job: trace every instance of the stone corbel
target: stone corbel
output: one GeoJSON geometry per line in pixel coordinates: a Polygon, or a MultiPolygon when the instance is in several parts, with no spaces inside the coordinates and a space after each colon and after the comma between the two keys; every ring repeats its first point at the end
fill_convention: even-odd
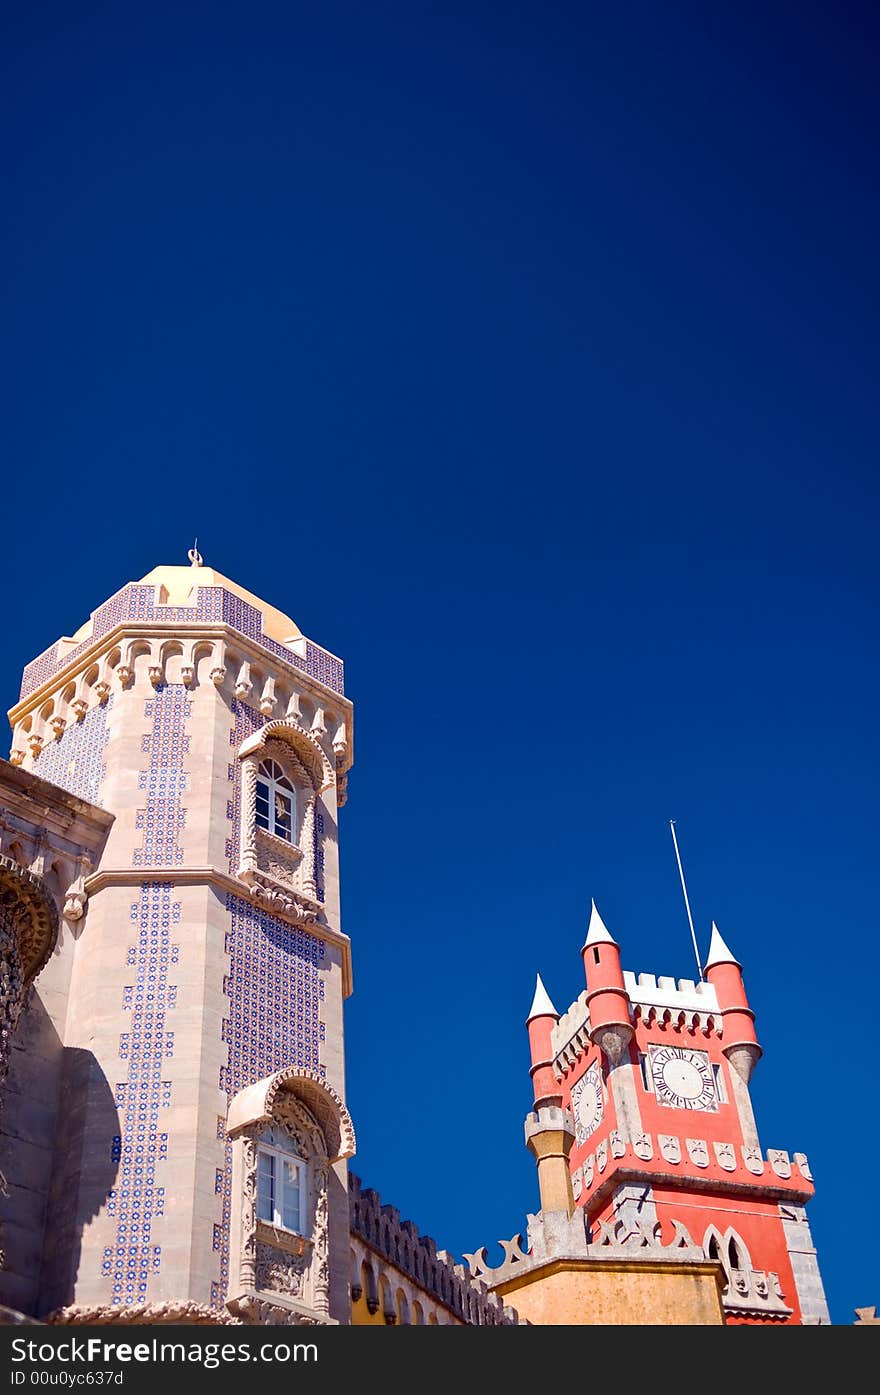
{"type": "Polygon", "coordinates": [[[317,707],[311,727],[311,735],[316,739],[320,740],[320,738],[326,735],[326,727],[323,707],[317,707]]]}
{"type": "Polygon", "coordinates": [[[253,686],[250,673],[250,665],[246,660],[241,664],[235,686],[235,694],[237,698],[244,700],[248,698],[252,690],[253,686]]]}
{"type": "Polygon", "coordinates": [[[346,729],[346,725],[343,721],[339,726],[333,738],[332,747],[338,765],[342,764],[347,754],[348,749],[346,729]]]}
{"type": "Polygon", "coordinates": [[[261,713],[267,717],[271,716],[276,706],[275,685],[275,679],[270,675],[266,680],[263,688],[259,704],[261,713]]]}
{"type": "Polygon", "coordinates": [[[37,732],[30,732],[27,739],[30,752],[34,759],[38,758],[43,748],[43,738],[41,734],[37,732]]]}
{"type": "Polygon", "coordinates": [[[71,704],[71,709],[74,713],[75,719],[78,723],[82,722],[88,710],[88,702],[82,697],[77,697],[71,704]]]}
{"type": "Polygon", "coordinates": [[[50,720],[49,724],[54,734],[55,740],[60,740],[66,728],[66,719],[58,715],[54,715],[50,720]]]}
{"type": "Polygon", "coordinates": [[[115,670],[115,675],[124,690],[134,682],[134,663],[133,650],[135,641],[129,640],[123,645],[120,655],[120,661],[115,670]]]}
{"type": "Polygon", "coordinates": [[[91,863],[88,857],[82,856],[78,859],[80,871],[78,875],[68,888],[65,894],[63,913],[64,918],[70,921],[80,920],[84,914],[87,898],[87,892],[85,886],[85,880],[91,870],[91,863]]]}
{"type": "Polygon", "coordinates": [[[13,747],[10,754],[10,763],[14,766],[21,766],[26,755],[26,751],[19,747],[13,747]]]}
{"type": "Polygon", "coordinates": [[[226,676],[225,660],[226,648],[224,640],[217,640],[214,645],[212,655],[212,666],[210,672],[210,677],[213,684],[218,687],[222,686],[226,676]]]}
{"type": "Polygon", "coordinates": [[[48,841],[46,832],[42,831],[36,838],[33,844],[34,852],[29,864],[29,870],[34,876],[42,878],[45,870],[48,841]]]}
{"type": "Polygon", "coordinates": [[[94,692],[100,704],[103,705],[107,702],[111,691],[109,682],[100,679],[94,686],[94,692]]]}
{"type": "Polygon", "coordinates": [[[183,653],[181,667],[181,681],[185,687],[190,687],[194,683],[195,677],[195,672],[194,643],[190,642],[185,648],[183,653]]]}
{"type": "Polygon", "coordinates": [[[286,711],[286,717],[290,719],[300,726],[302,725],[302,713],[300,703],[300,697],[297,692],[293,692],[289,700],[286,711]]]}

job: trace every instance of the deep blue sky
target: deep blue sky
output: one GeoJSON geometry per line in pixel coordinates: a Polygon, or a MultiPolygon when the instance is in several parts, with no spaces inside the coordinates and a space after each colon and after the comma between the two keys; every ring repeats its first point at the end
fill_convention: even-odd
{"type": "Polygon", "coordinates": [[[119,587],[160,562],[182,562],[196,533],[206,561],[292,614],[308,635],[344,657],[356,715],[356,764],[342,821],[344,926],[354,941],[355,993],[348,1006],[349,1101],[360,1139],[355,1171],[456,1255],[519,1230],[539,1200],[521,1123],[530,1101],[525,1021],[537,968],[561,1010],[584,986],[579,953],[592,894],[633,970],[692,976],[692,952],[667,820],[675,817],[704,953],[712,916],[743,963],[765,1053],[753,1085],[762,1144],[807,1152],[818,1184],[810,1216],[835,1323],[880,1300],[876,1182],[878,399],[877,17],[859,5],[325,4],[34,5],[4,16],[3,431],[6,630],[0,685],[12,705],[22,665],[119,587]]]}

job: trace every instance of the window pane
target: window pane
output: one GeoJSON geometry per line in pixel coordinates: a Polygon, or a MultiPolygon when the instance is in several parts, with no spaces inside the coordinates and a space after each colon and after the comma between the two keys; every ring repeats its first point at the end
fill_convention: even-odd
{"type": "Polygon", "coordinates": [[[271,1224],[275,1219],[275,1179],[274,1156],[260,1150],[258,1157],[258,1218],[271,1224]]]}
{"type": "Polygon", "coordinates": [[[282,1192],[282,1225],[286,1228],[300,1233],[300,1201],[299,1168],[294,1164],[284,1161],[282,1165],[283,1169],[282,1192]]]}
{"type": "Polygon", "coordinates": [[[282,791],[275,790],[274,808],[275,832],[280,836],[286,837],[289,841],[291,830],[291,801],[282,791]]]}

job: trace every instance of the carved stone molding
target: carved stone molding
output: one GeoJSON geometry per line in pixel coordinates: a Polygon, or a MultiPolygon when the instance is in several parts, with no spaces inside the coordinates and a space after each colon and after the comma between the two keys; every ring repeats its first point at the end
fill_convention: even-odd
{"type": "Polygon", "coordinates": [[[239,1325],[241,1320],[231,1315],[205,1305],[185,1300],[158,1302],[129,1305],[71,1305],[54,1311],[44,1320],[51,1325],[178,1325],[239,1325]]]}

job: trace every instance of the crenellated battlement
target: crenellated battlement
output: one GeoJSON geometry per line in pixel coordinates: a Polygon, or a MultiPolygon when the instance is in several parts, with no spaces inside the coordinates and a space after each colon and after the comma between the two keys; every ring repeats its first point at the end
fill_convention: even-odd
{"type": "Polygon", "coordinates": [[[349,1172],[349,1200],[351,1233],[384,1257],[419,1289],[450,1310],[464,1323],[482,1325],[514,1325],[519,1321],[515,1310],[508,1307],[445,1250],[438,1250],[433,1237],[421,1235],[413,1221],[401,1219],[398,1209],[383,1202],[377,1191],[362,1187],[361,1178],[349,1172]]]}
{"type": "MultiPolygon", "coordinates": [[[[637,1014],[646,1022],[650,1020],[667,1021],[677,1020],[688,1027],[714,1031],[720,1038],[723,1033],[723,1021],[714,987],[709,983],[643,973],[637,975],[624,969],[623,978],[630,1005],[630,1017],[634,1019],[637,1014]]],[[[554,1053],[553,1066],[559,1079],[590,1046],[590,1015],[586,988],[560,1017],[551,1034],[551,1045],[554,1053]]]]}
{"type": "Polygon", "coordinates": [[[702,1024],[706,1024],[711,1016],[714,1020],[715,1029],[720,1035],[721,1019],[715,987],[705,981],[696,982],[689,979],[677,980],[671,977],[642,973],[636,974],[625,970],[623,974],[624,983],[633,1008],[640,1007],[644,1009],[668,1010],[672,1014],[684,1013],[688,1020],[697,1020],[702,1024]]]}

